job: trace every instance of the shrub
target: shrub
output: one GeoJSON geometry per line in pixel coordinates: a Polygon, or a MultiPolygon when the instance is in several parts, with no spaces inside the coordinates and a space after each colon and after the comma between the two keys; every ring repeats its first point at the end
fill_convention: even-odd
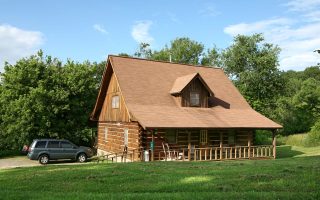
{"type": "Polygon", "coordinates": [[[320,118],[311,129],[311,130],[308,134],[306,138],[306,145],[309,146],[316,146],[320,145],[320,118]]]}
{"type": "Polygon", "coordinates": [[[262,130],[257,130],[254,138],[254,144],[259,145],[270,145],[272,142],[272,133],[270,131],[262,130]]]}

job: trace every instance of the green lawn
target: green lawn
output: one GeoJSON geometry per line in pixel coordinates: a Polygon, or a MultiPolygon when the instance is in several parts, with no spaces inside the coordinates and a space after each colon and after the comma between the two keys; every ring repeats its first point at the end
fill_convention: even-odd
{"type": "Polygon", "coordinates": [[[278,153],[282,158],[274,160],[252,160],[213,162],[165,162],[114,164],[101,164],[91,163],[83,165],[45,166],[4,170],[0,170],[0,199],[320,199],[320,147],[312,148],[303,148],[297,149],[290,146],[283,146],[278,148],[278,153]]]}

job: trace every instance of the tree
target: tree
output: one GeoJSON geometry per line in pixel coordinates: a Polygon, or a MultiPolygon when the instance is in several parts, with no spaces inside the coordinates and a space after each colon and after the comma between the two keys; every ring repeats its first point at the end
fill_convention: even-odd
{"type": "Polygon", "coordinates": [[[203,55],[204,45],[200,43],[185,37],[181,37],[183,38],[177,38],[170,43],[170,47],[166,47],[159,51],[156,51],[152,53],[151,58],[157,60],[164,60],[169,61],[170,59],[170,54],[172,62],[180,63],[185,64],[191,64],[196,65],[200,64],[201,58],[202,53],[203,55]]]}
{"type": "Polygon", "coordinates": [[[249,36],[239,35],[235,37],[232,45],[226,49],[222,51],[221,59],[221,63],[226,72],[241,92],[249,102],[253,108],[271,117],[275,103],[275,99],[283,92],[284,81],[278,68],[278,56],[280,51],[279,47],[269,43],[264,43],[264,37],[260,34],[256,34],[249,36]]]}
{"type": "Polygon", "coordinates": [[[78,144],[90,144],[95,128],[88,127],[88,119],[96,98],[98,88],[101,78],[102,68],[104,68],[105,63],[91,63],[87,62],[79,63],[69,60],[64,65],[56,58],[52,59],[50,56],[44,57],[42,51],[37,54],[28,58],[19,60],[15,65],[6,64],[3,76],[3,82],[0,91],[0,142],[0,149],[7,148],[19,148],[23,144],[29,143],[36,138],[62,138],[69,139],[78,144]]]}
{"type": "MultiPolygon", "coordinates": [[[[204,50],[204,45],[200,43],[185,37],[177,38],[171,42],[169,46],[165,44],[165,47],[158,51],[154,51],[150,49],[150,45],[146,43],[141,43],[139,46],[139,50],[133,55],[135,56],[154,60],[165,61],[169,62],[171,56],[171,61],[176,63],[189,64],[197,65],[201,64],[202,56],[205,55],[204,50]]],[[[215,56],[210,55],[207,59],[206,64],[208,64],[212,61],[209,60],[215,56]]],[[[212,53],[209,51],[208,49],[208,53],[212,53]]]]}

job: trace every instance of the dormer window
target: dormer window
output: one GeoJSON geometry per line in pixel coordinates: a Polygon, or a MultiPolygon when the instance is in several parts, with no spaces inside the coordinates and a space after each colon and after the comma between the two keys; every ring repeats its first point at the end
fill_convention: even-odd
{"type": "Polygon", "coordinates": [[[199,107],[200,105],[200,96],[199,92],[190,92],[190,106],[195,107],[199,107]]]}
{"type": "Polygon", "coordinates": [[[113,96],[112,99],[112,108],[119,108],[119,96],[117,95],[115,96],[113,96]]]}
{"type": "Polygon", "coordinates": [[[214,96],[214,93],[213,93],[199,73],[195,73],[191,74],[179,77],[176,79],[169,93],[173,96],[176,103],[183,107],[198,107],[207,108],[209,105],[209,97],[214,96]]]}

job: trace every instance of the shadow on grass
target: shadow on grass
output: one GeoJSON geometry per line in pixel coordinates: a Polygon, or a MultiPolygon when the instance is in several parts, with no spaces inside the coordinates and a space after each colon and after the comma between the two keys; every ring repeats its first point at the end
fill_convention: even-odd
{"type": "Polygon", "coordinates": [[[277,158],[281,159],[282,158],[289,158],[304,154],[304,152],[293,150],[292,151],[292,146],[278,146],[277,149],[277,158]]]}

